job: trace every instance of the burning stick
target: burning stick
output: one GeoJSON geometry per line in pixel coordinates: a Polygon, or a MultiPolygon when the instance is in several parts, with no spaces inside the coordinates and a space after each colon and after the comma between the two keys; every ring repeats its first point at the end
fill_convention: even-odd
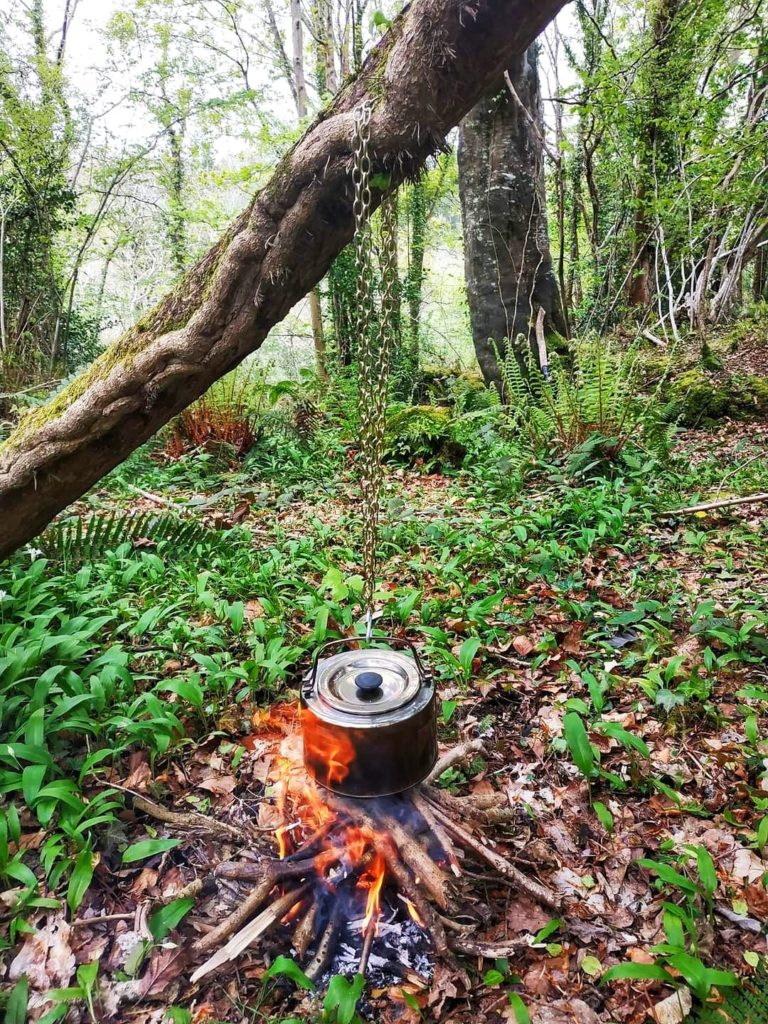
{"type": "Polygon", "coordinates": [[[315,933],[315,923],[318,910],[318,902],[312,901],[304,915],[299,922],[294,932],[293,939],[293,946],[300,960],[304,960],[315,933]]]}
{"type": "Polygon", "coordinates": [[[403,849],[399,850],[391,838],[385,835],[381,826],[356,804],[352,806],[341,798],[329,797],[332,806],[345,816],[357,817],[369,833],[375,850],[383,859],[390,875],[415,908],[422,925],[431,937],[436,952],[440,955],[446,955],[448,951],[447,939],[442,925],[423,896],[410,872],[401,859],[405,860],[403,849]]]}
{"type": "Polygon", "coordinates": [[[375,926],[369,925],[366,931],[357,973],[364,976],[366,973],[372,949],[372,945],[376,932],[375,926]]]}
{"type": "Polygon", "coordinates": [[[319,851],[323,842],[337,827],[339,823],[329,820],[314,831],[302,844],[297,850],[290,854],[285,858],[288,861],[303,859],[308,856],[312,856],[319,851]]]}
{"type": "MultiPolygon", "coordinates": [[[[314,857],[297,860],[272,860],[258,863],[237,861],[228,861],[221,864],[215,869],[215,874],[222,878],[260,882],[268,875],[273,878],[273,883],[292,878],[300,878],[308,874],[312,874],[316,867],[316,861],[314,857]]],[[[326,858],[326,862],[330,865],[332,861],[326,858]]]]}
{"type": "Polygon", "coordinates": [[[390,815],[382,815],[380,824],[390,835],[401,857],[430,894],[440,908],[446,910],[456,906],[449,892],[449,879],[416,840],[390,815]]]}
{"type": "MultiPolygon", "coordinates": [[[[280,897],[260,914],[232,936],[228,942],[194,972],[190,978],[191,984],[195,983],[217,968],[235,959],[258,938],[280,922],[285,915],[308,890],[309,886],[305,884],[297,890],[293,890],[280,897]]],[[[214,929],[214,933],[211,933],[198,943],[196,947],[198,952],[203,942],[209,939],[218,930],[214,929]]]]}
{"type": "Polygon", "coordinates": [[[338,910],[335,906],[320,939],[315,955],[305,971],[306,976],[314,981],[321,975],[328,965],[334,950],[341,930],[338,910]]]}
{"type": "Polygon", "coordinates": [[[441,809],[435,807],[435,813],[452,835],[466,848],[488,863],[500,874],[511,881],[518,890],[525,893],[545,906],[559,911],[562,902],[552,891],[543,885],[530,879],[516,868],[502,856],[485,846],[471,833],[456,822],[441,809]]]}
{"type": "Polygon", "coordinates": [[[448,944],[444,928],[419,890],[416,883],[405,866],[400,861],[397,850],[385,836],[376,836],[376,848],[381,854],[385,861],[389,872],[403,893],[407,897],[414,908],[422,926],[431,937],[437,955],[445,955],[448,951],[448,944]]]}

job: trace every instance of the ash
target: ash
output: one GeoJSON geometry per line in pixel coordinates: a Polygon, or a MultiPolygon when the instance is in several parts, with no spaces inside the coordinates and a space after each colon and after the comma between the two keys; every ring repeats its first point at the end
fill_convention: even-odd
{"type": "MultiPolygon", "coordinates": [[[[382,913],[374,939],[366,973],[367,982],[374,987],[385,987],[402,983],[408,975],[417,975],[426,982],[432,977],[433,967],[428,936],[410,917],[404,917],[398,907],[392,907],[382,913]]],[[[342,932],[330,967],[321,980],[322,987],[336,974],[352,975],[358,972],[364,938],[363,931],[363,918],[348,920],[342,932]]]]}

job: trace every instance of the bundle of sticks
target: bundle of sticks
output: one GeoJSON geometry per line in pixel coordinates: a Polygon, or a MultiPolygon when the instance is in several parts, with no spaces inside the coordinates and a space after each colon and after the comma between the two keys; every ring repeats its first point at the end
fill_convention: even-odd
{"type": "MultiPolygon", "coordinates": [[[[498,793],[453,796],[434,784],[435,778],[449,766],[481,749],[477,740],[446,753],[427,782],[388,801],[350,799],[323,792],[322,797],[330,812],[328,819],[281,859],[265,853],[254,859],[236,859],[220,863],[209,879],[200,881],[200,888],[224,879],[246,881],[251,887],[236,909],[200,938],[190,950],[190,962],[199,964],[190,977],[194,984],[239,956],[281,926],[288,931],[290,945],[310,979],[317,980],[330,965],[352,901],[350,897],[374,862],[382,867],[380,883],[394,889],[428,936],[436,957],[452,962],[457,954],[497,958],[511,955],[523,944],[519,941],[487,943],[477,938],[490,913],[473,890],[478,881],[503,883],[556,911],[561,906],[557,894],[522,871],[497,849],[490,832],[513,824],[519,813],[498,793]],[[351,861],[343,839],[353,830],[366,836],[365,848],[351,861]],[[333,889],[333,898],[324,902],[318,890],[322,886],[333,889]]],[[[376,928],[365,928],[358,971],[365,974],[376,928]]],[[[138,808],[152,814],[151,803],[143,799],[138,808]]]]}

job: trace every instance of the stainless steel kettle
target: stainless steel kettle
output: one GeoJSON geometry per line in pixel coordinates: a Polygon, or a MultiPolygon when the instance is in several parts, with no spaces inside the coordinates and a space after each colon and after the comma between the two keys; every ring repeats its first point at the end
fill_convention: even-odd
{"type": "Polygon", "coordinates": [[[346,639],[329,642],[318,651],[303,684],[301,696],[301,718],[306,771],[322,786],[339,794],[356,797],[378,797],[402,792],[424,781],[437,761],[437,730],[434,680],[411,642],[400,638],[386,637],[379,642],[407,647],[411,654],[377,647],[331,651],[354,642],[346,639]]]}

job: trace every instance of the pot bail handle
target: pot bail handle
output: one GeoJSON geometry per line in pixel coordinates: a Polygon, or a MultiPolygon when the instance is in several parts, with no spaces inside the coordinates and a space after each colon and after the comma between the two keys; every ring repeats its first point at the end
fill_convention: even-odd
{"type": "MultiPolygon", "coordinates": [[[[305,698],[311,696],[316,690],[317,667],[321,656],[330,649],[343,647],[352,643],[360,643],[362,638],[350,637],[328,641],[315,651],[310,669],[305,678],[302,688],[302,693],[305,698]]],[[[429,684],[432,680],[431,672],[422,659],[414,643],[407,638],[391,636],[376,637],[377,641],[391,645],[401,645],[409,649],[412,654],[419,674],[421,686],[429,684]]]]}

